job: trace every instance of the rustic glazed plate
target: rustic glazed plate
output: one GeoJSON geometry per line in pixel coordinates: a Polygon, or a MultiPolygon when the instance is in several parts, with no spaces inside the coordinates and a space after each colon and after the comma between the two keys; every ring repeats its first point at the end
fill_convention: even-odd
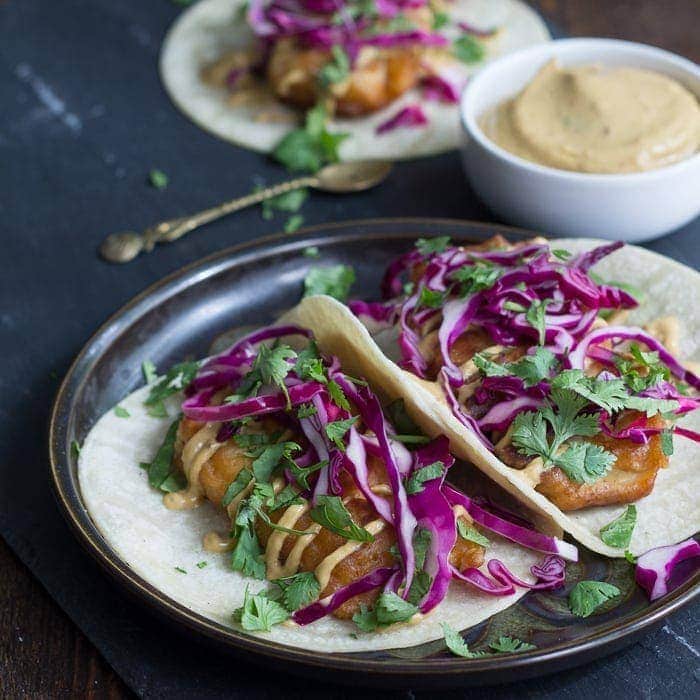
{"type": "Polygon", "coordinates": [[[349,222],[306,229],[300,235],[271,237],[222,251],[175,273],[144,291],[107,321],[88,342],[72,366],[56,398],[50,429],[50,454],[53,481],[61,508],[83,545],[114,579],[151,609],[230,650],[289,671],[340,681],[388,686],[435,687],[510,681],[552,672],[583,663],[626,646],[700,593],[700,576],[695,576],[651,606],[634,582],[632,566],[624,560],[609,560],[582,549],[581,562],[568,568],[566,588],[552,592],[531,592],[514,606],[464,633],[470,648],[481,649],[502,635],[514,636],[537,645],[534,651],[472,659],[455,658],[441,640],[406,649],[344,654],[324,654],[322,650],[290,648],[213,622],[176,603],[134,573],[107,544],[86,511],[78,485],[76,460],[70,446],[75,439],[80,445],[97,418],[142,383],[141,363],[150,358],[161,368],[184,358],[207,355],[213,339],[237,327],[264,324],[299,300],[305,274],[312,265],[344,262],[355,267],[357,274],[356,290],[378,293],[378,282],[387,260],[408,249],[419,236],[449,235],[458,241],[475,241],[500,232],[514,239],[531,233],[485,224],[444,220],[408,219],[349,222]],[[573,617],[567,606],[568,591],[582,578],[612,581],[623,593],[587,619],[573,617]],[[320,257],[316,259],[303,255],[308,246],[318,246],[320,257]]]}

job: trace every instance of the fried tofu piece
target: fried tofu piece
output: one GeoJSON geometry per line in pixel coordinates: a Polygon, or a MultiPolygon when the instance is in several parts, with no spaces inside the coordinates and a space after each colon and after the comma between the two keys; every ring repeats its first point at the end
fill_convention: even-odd
{"type": "Polygon", "coordinates": [[[402,48],[375,50],[367,53],[365,59],[361,54],[346,80],[331,87],[328,95],[320,88],[319,73],[332,57],[330,52],[324,49],[301,47],[295,39],[283,39],[275,43],[269,57],[266,76],[270,86],[277,97],[284,102],[303,109],[308,109],[324,96],[333,98],[336,114],[345,117],[355,117],[365,115],[382,109],[417,84],[423,75],[419,54],[412,48],[402,48]]]}
{"type": "MultiPolygon", "coordinates": [[[[561,469],[556,467],[544,472],[536,489],[562,510],[569,511],[595,506],[632,503],[649,494],[653,488],[658,470],[668,465],[668,457],[663,454],[660,435],[653,435],[645,445],[626,440],[617,439],[601,434],[590,440],[613,453],[617,458],[607,475],[590,484],[581,484],[571,481],[561,469]]],[[[624,428],[640,415],[635,412],[629,412],[618,420],[617,428],[624,428]]],[[[663,428],[665,423],[659,415],[649,420],[649,427],[663,428]]]]}

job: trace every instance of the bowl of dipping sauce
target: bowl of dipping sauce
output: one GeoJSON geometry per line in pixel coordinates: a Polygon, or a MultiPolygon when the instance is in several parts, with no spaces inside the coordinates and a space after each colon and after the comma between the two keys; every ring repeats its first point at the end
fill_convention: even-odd
{"type": "Polygon", "coordinates": [[[700,67],[688,60],[651,46],[608,39],[567,39],[534,46],[494,61],[474,76],[462,95],[460,108],[464,137],[462,154],[465,171],[473,190],[492,210],[507,221],[552,234],[644,241],[674,230],[700,214],[700,67]]]}

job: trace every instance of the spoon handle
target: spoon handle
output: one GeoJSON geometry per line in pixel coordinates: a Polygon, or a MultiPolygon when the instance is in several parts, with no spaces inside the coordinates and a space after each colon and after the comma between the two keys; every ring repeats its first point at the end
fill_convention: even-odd
{"type": "Polygon", "coordinates": [[[242,197],[230,200],[218,205],[188,216],[161,222],[147,229],[144,233],[144,251],[151,251],[156,243],[175,241],[191,231],[205,224],[239,210],[262,202],[270,198],[305,187],[315,187],[318,183],[318,178],[314,176],[307,176],[298,178],[262,189],[258,191],[242,197]]]}

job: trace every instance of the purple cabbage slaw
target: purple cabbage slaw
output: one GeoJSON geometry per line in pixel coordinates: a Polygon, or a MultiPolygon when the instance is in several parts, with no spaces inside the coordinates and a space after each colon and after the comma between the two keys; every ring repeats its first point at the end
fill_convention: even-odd
{"type": "Polygon", "coordinates": [[[691,538],[677,544],[654,548],[639,556],[636,563],[635,579],[639,586],[643,588],[652,602],[673,590],[679,584],[672,581],[672,576],[677,565],[687,560],[692,560],[692,572],[700,570],[700,545],[695,539],[691,538]]]}
{"type": "MultiPolygon", "coordinates": [[[[592,328],[600,310],[632,309],[638,302],[625,290],[594,281],[588,273],[592,266],[624,245],[621,241],[605,244],[567,260],[555,258],[546,243],[530,242],[508,250],[470,251],[452,247],[425,255],[415,248],[389,264],[382,283],[383,301],[370,303],[350,302],[350,309],[361,319],[370,319],[383,325],[398,325],[402,367],[422,378],[427,378],[428,363],[421,350],[421,330],[435,328],[435,313],[442,312],[437,335],[443,365],[437,377],[454,416],[489,449],[494,449],[486,434],[492,431],[505,432],[519,413],[538,409],[546,398],[550,387],[546,382],[527,388],[515,377],[487,377],[483,386],[490,390],[477,393],[477,404],[495,398],[486,414],[477,420],[462,409],[455,393],[464,382],[461,371],[451,359],[451,349],[470,325],[483,328],[495,344],[503,346],[528,346],[530,355],[538,343],[540,331],[527,318],[526,311],[534,305],[544,305],[544,347],[551,352],[564,368],[583,369],[589,359],[604,364],[607,379],[617,377],[615,344],[609,344],[633,341],[658,354],[659,359],[677,380],[700,392],[700,378],[682,366],[660,342],[641,328],[618,326],[592,328]],[[465,268],[474,268],[480,265],[489,267],[497,273],[497,279],[490,285],[460,297],[457,276],[465,268]],[[423,295],[438,295],[438,308],[427,308],[420,303],[423,295]],[[412,273],[413,290],[404,294],[404,280],[408,271],[412,273]]],[[[640,392],[639,397],[664,398],[678,401],[677,415],[700,408],[700,398],[681,394],[669,381],[640,392]]],[[[600,411],[601,430],[616,437],[644,442],[661,430],[640,424],[616,431],[605,422],[610,417],[600,411]]],[[[700,436],[691,430],[674,425],[673,433],[698,441],[700,436]]]]}
{"type": "MultiPolygon", "coordinates": [[[[438,31],[421,28],[392,29],[383,25],[406,11],[430,6],[429,0],[378,0],[374,5],[374,15],[362,12],[358,14],[356,6],[346,0],[251,0],[246,17],[253,32],[267,47],[282,39],[295,38],[302,47],[329,51],[334,46],[342,48],[354,64],[360,50],[364,47],[387,49],[402,47],[429,47],[448,48],[451,42],[446,36],[438,31]]],[[[426,99],[452,104],[458,103],[460,85],[435,71],[428,65],[422,65],[424,76],[421,81],[426,99]]],[[[377,129],[380,134],[401,126],[421,126],[428,122],[418,104],[403,110],[377,129]]],[[[464,33],[487,37],[491,32],[479,32],[470,26],[458,22],[457,27],[464,33]]]]}
{"type": "MultiPolygon", "coordinates": [[[[230,403],[210,404],[217,393],[228,391],[234,394],[241,380],[253,367],[261,343],[293,336],[310,337],[310,332],[295,326],[282,326],[263,329],[244,337],[223,353],[204,362],[195,378],[185,390],[186,397],[182,404],[183,415],[193,420],[222,423],[218,436],[228,440],[235,431],[230,421],[252,416],[277,415],[283,424],[296,427],[297,434],[305,436],[308,444],[296,463],[304,467],[327,459],[327,464],[315,473],[309,496],[314,501],[321,495],[341,495],[340,471],[346,470],[379,515],[391,524],[396,534],[400,558],[400,567],[379,569],[294,614],[294,620],[304,625],[336,609],[351,597],[386,584],[406,598],[416,574],[416,561],[413,540],[419,528],[430,532],[430,542],[422,568],[431,577],[430,588],[419,603],[420,612],[428,612],[442,601],[452,578],[463,579],[484,590],[478,574],[458,572],[450,565],[449,558],[457,537],[455,505],[462,505],[477,523],[526,547],[576,560],[575,547],[490,514],[458,491],[444,483],[445,473],[453,463],[447,438],[441,437],[410,452],[395,436],[395,429],[385,417],[379,400],[364,383],[358,384],[342,372],[336,358],[321,357],[328,379],[336,383],[354,407],[354,414],[334,402],[325,383],[314,380],[302,380],[292,368],[284,379],[285,391],[280,387],[262,386],[258,394],[230,403]],[[369,485],[369,457],[378,457],[385,466],[392,497],[386,500],[375,494],[369,485]],[[420,492],[408,494],[404,484],[416,471],[439,461],[444,467],[441,475],[423,483],[420,492]],[[345,432],[342,450],[328,435],[325,428],[330,422],[349,419],[354,415],[360,419],[345,432]],[[288,408],[311,403],[316,410],[312,415],[299,418],[288,408]]],[[[489,570],[496,580],[507,579],[510,586],[533,587],[511,575],[500,561],[491,560],[489,570]]],[[[292,483],[293,475],[285,473],[288,482],[292,483]]],[[[500,590],[493,595],[504,595],[500,590]]]]}

